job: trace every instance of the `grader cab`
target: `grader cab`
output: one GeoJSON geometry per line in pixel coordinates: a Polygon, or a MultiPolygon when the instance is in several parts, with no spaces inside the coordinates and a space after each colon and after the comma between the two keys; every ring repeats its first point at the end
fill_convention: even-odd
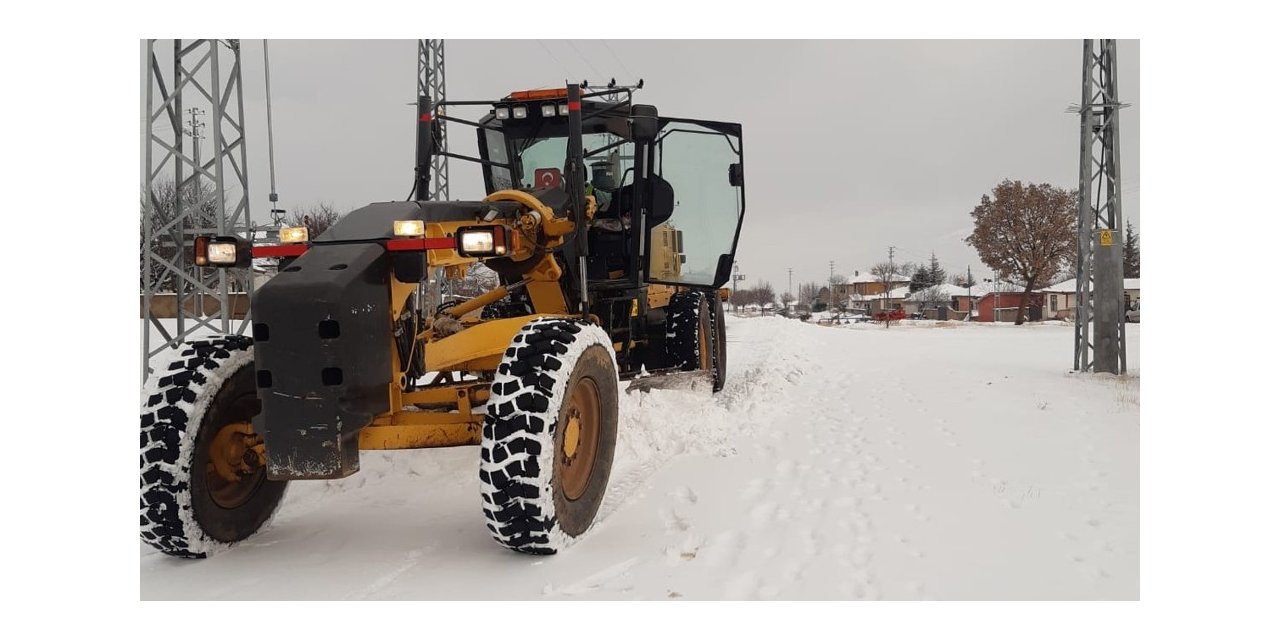
{"type": "Polygon", "coordinates": [[[502,546],[528,553],[554,553],[590,528],[607,486],[617,432],[619,382],[644,374],[706,377],[713,392],[724,386],[725,346],[720,289],[729,278],[744,208],[741,130],[738,124],[665,117],[621,88],[583,95],[581,86],[516,92],[496,101],[419,103],[415,195],[410,201],[374,203],[351,212],[318,237],[308,238],[304,229],[282,229],[280,244],[253,246],[239,238],[200,238],[196,245],[196,262],[216,269],[244,265],[250,256],[280,258],[280,272],[256,292],[251,305],[252,337],[222,336],[188,343],[168,369],[155,372],[142,415],[142,539],[167,554],[199,558],[254,534],[275,511],[288,481],[347,477],[360,470],[360,451],[478,445],[483,511],[489,531],[502,546]],[[427,201],[430,163],[438,154],[479,164],[487,194],[481,201],[427,201]],[[426,292],[433,272],[457,279],[476,261],[498,273],[499,286],[475,298],[436,306],[426,292]],[[479,155],[445,153],[439,149],[442,121],[475,127],[479,155]],[[451,107],[490,107],[476,122],[453,116],[451,107]]]}

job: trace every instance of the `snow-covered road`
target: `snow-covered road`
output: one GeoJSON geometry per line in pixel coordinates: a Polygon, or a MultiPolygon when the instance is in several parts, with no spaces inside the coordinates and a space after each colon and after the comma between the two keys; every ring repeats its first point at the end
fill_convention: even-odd
{"type": "Polygon", "coordinates": [[[1129,378],[1070,374],[1072,331],[1068,325],[992,326],[923,323],[887,328],[865,325],[826,327],[772,317],[728,319],[729,373],[725,391],[712,399],[705,390],[660,390],[623,394],[614,475],[596,526],[572,548],[554,557],[530,557],[506,551],[490,540],[481,514],[476,449],[362,453],[362,472],[342,481],[293,483],[275,520],[255,537],[221,555],[198,562],[171,559],[141,545],[141,596],[145,599],[491,599],[571,598],[644,599],[1134,599],[1138,597],[1139,329],[1129,325],[1129,378]]]}

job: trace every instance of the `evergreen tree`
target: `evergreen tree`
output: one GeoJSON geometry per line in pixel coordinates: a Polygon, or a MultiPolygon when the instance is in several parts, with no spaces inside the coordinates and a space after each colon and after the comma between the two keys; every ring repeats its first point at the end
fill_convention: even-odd
{"type": "Polygon", "coordinates": [[[913,293],[933,285],[930,279],[929,269],[921,264],[915,271],[911,278],[909,286],[909,291],[913,293]]]}
{"type": "Polygon", "coordinates": [[[1140,261],[1139,234],[1133,231],[1132,222],[1126,221],[1125,240],[1123,247],[1123,277],[1128,278],[1140,278],[1140,261]]]}
{"type": "Polygon", "coordinates": [[[937,286],[945,283],[947,275],[945,269],[941,267],[935,253],[931,253],[930,263],[928,269],[928,278],[929,286],[937,286]]]}

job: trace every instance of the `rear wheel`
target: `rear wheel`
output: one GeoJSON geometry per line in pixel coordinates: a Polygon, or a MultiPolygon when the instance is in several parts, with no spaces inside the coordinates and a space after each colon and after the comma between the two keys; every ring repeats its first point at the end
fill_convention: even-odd
{"type": "Polygon", "coordinates": [[[480,474],[484,512],[491,535],[503,546],[526,553],[544,554],[556,553],[591,527],[609,480],[616,440],[618,379],[612,346],[606,333],[599,327],[568,319],[552,318],[531,321],[515,336],[495,374],[482,433],[480,474]]]}
{"type": "Polygon", "coordinates": [[[699,290],[674,293],[667,306],[667,330],[665,343],[669,364],[683,371],[705,370],[711,375],[713,393],[723,389],[725,353],[723,330],[723,308],[717,295],[710,296],[699,290]]]}
{"type": "Polygon", "coordinates": [[[257,407],[251,339],[239,336],[226,336],[184,344],[181,359],[172,363],[167,371],[157,372],[153,390],[141,415],[141,539],[162,552],[178,557],[201,558],[257,533],[278,507],[287,483],[267,480],[261,438],[254,432],[251,421],[257,407]]]}

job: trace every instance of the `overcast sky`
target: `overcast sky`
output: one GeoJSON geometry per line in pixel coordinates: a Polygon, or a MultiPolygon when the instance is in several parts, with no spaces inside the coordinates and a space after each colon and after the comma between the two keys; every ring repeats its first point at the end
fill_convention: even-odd
{"type": "MultiPolygon", "coordinates": [[[[895,261],[927,261],[933,250],[950,273],[972,266],[976,278],[991,274],[963,239],[972,229],[971,209],[1004,177],[1071,188],[1078,185],[1079,117],[1064,110],[1080,100],[1082,41],[736,41],[450,40],[446,41],[447,91],[451,99],[493,99],[519,89],[562,85],[563,81],[646,80],[636,101],[652,104],[666,115],[743,123],[747,206],[737,259],[748,284],[768,279],[780,293],[787,287],[788,267],[794,268],[793,284],[826,280],[832,259],[837,273],[865,272],[895,245],[895,261]]],[[[412,187],[416,41],[302,41],[272,40],[270,46],[277,189],[284,209],[325,201],[347,210],[371,202],[404,199],[412,187]]],[[[266,223],[269,191],[262,41],[242,42],[253,220],[266,223]]],[[[1121,148],[1123,215],[1139,228],[1139,47],[1136,41],[1119,42],[1119,97],[1131,106],[1122,112],[1121,148]]],[[[483,196],[476,164],[451,163],[451,198],[472,200],[483,196]]],[[[453,150],[474,155],[472,131],[463,128],[450,140],[453,150]]]]}

